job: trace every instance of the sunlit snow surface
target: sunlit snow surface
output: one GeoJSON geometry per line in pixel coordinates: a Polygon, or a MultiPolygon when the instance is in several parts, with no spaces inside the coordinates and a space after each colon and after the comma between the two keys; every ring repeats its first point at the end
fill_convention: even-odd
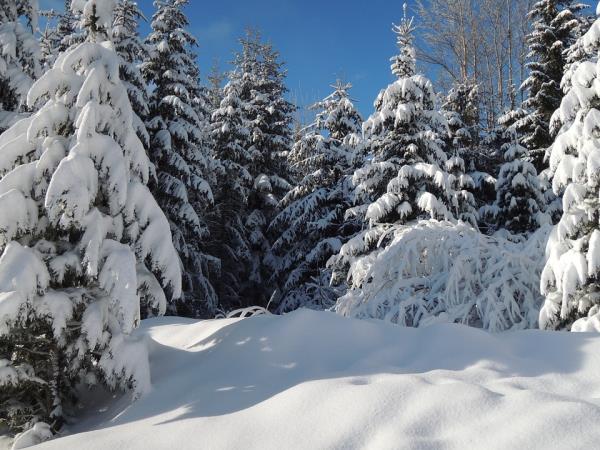
{"type": "Polygon", "coordinates": [[[494,335],[458,325],[436,325],[415,330],[382,323],[345,319],[330,313],[302,310],[287,315],[201,322],[172,318],[146,321],[140,331],[150,345],[153,391],[130,406],[127,398],[111,400],[96,417],[88,410],[79,424],[70,428],[72,434],[41,445],[46,449],[262,449],[425,449],[596,448],[600,438],[600,336],[595,334],[524,331],[494,335]]]}

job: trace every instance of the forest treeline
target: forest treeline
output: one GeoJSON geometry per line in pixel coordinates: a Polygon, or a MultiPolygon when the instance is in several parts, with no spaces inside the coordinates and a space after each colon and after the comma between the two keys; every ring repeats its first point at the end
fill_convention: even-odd
{"type": "Polygon", "coordinates": [[[390,60],[394,81],[380,90],[369,117],[362,117],[352,101],[351,84],[335,79],[329,95],[311,106],[313,121],[301,124],[285,83],[286,69],[280,53],[255,30],[241,37],[229,71],[202,76],[185,8],[189,0],[155,0],[149,35],[139,34],[143,13],[133,0],[66,0],[63,11],[40,11],[36,0],[2,0],[0,8],[0,422],[16,432],[36,428],[38,435],[53,434],[72,418],[82,386],[102,384],[112,389],[130,387],[137,396],[150,389],[147,348],[130,335],[143,318],[167,314],[198,318],[223,317],[241,308],[258,306],[277,314],[304,307],[335,311],[346,316],[381,319],[412,327],[439,321],[462,323],[495,331],[519,328],[600,330],[600,129],[598,63],[600,24],[587,6],[571,0],[422,0],[401,12],[393,29],[399,51],[390,60]],[[421,69],[426,66],[437,74],[433,83],[421,69]]]}

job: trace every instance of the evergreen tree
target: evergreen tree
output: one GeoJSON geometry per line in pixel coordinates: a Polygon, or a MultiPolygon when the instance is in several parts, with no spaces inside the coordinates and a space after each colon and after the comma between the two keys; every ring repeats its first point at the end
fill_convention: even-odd
{"type": "Polygon", "coordinates": [[[491,177],[488,174],[476,169],[481,165],[482,153],[479,147],[480,135],[479,131],[478,90],[477,85],[468,79],[458,83],[449,91],[442,108],[443,113],[448,123],[449,131],[446,147],[453,156],[447,160],[446,167],[447,171],[453,175],[452,188],[456,194],[456,203],[454,207],[454,215],[476,227],[478,218],[477,207],[478,203],[485,203],[485,199],[490,191],[489,181],[491,177]]]}
{"type": "MultiPolygon", "coordinates": [[[[566,61],[565,65],[564,74],[560,83],[563,93],[567,92],[572,87],[571,78],[580,63],[593,58],[598,49],[593,45],[584,45],[583,41],[581,38],[590,28],[597,18],[593,15],[585,14],[580,13],[577,17],[579,30],[573,32],[578,38],[565,52],[564,56],[566,61]]],[[[550,130],[551,136],[556,136],[561,125],[551,120],[550,130]]],[[[556,114],[551,118],[553,119],[557,117],[556,114]]]]}
{"type": "Polygon", "coordinates": [[[449,175],[448,179],[450,199],[450,209],[454,217],[468,223],[477,229],[478,223],[478,212],[474,195],[475,185],[472,177],[466,173],[465,162],[458,152],[455,155],[447,159],[445,166],[446,171],[449,175]]]}
{"type": "Polygon", "coordinates": [[[600,77],[598,66],[600,43],[600,20],[596,20],[589,31],[581,38],[580,45],[588,55],[594,56],[571,67],[568,75],[571,85],[554,117],[563,125],[551,148],[550,167],[554,192],[563,199],[563,214],[559,224],[555,227],[548,245],[549,257],[542,276],[541,287],[547,298],[540,314],[540,327],[545,328],[564,328],[581,331],[590,330],[600,330],[600,203],[599,199],[600,185],[600,150],[597,145],[600,126],[600,97],[594,88],[600,77]]]}
{"type": "Polygon", "coordinates": [[[527,98],[523,103],[523,108],[527,113],[518,127],[524,132],[520,143],[528,149],[528,158],[539,172],[545,169],[544,157],[553,140],[550,128],[551,117],[558,108],[562,99],[561,80],[565,71],[566,62],[566,51],[575,43],[581,32],[582,21],[578,16],[586,6],[574,0],[539,0],[533,6],[528,16],[533,22],[531,33],[527,37],[530,61],[527,65],[529,75],[520,88],[527,91],[527,98]]]}
{"type": "Polygon", "coordinates": [[[447,121],[450,133],[449,140],[452,148],[457,149],[462,156],[474,165],[475,155],[475,149],[480,137],[479,128],[479,96],[477,83],[467,79],[460,82],[455,83],[448,93],[442,106],[442,110],[447,121]]]}
{"type": "Polygon", "coordinates": [[[149,56],[145,45],[141,39],[138,30],[139,21],[144,17],[136,2],[129,0],[120,0],[115,9],[112,36],[116,52],[121,58],[120,76],[127,89],[132,107],[135,114],[135,126],[139,137],[147,149],[149,145],[149,136],[144,123],[149,113],[149,99],[145,80],[140,67],[142,62],[149,56]]]}
{"type": "MultiPolygon", "coordinates": [[[[595,44],[584,45],[583,39],[579,38],[564,52],[565,63],[564,68],[564,75],[560,83],[562,93],[566,93],[571,89],[572,85],[571,79],[580,63],[584,62],[594,56],[600,48],[595,44]]],[[[545,212],[551,219],[553,224],[557,224],[562,216],[562,198],[553,192],[552,183],[553,172],[548,166],[548,161],[551,147],[546,148],[544,168],[539,174],[540,182],[546,205],[545,212]]],[[[580,13],[575,17],[578,23],[572,22],[568,24],[572,31],[572,35],[581,37],[586,33],[594,22],[595,18],[592,16],[580,13]]],[[[551,117],[549,128],[551,137],[558,135],[562,128],[568,129],[575,118],[568,115],[561,116],[555,112],[551,117]]]]}
{"type": "Polygon", "coordinates": [[[43,11],[39,14],[45,19],[46,23],[45,29],[41,34],[39,39],[40,53],[40,63],[44,71],[52,68],[58,55],[58,50],[60,43],[60,39],[57,28],[54,23],[62,16],[53,10],[43,11]]]}
{"type": "Polygon", "coordinates": [[[209,233],[205,219],[208,209],[213,203],[212,189],[206,177],[213,169],[204,125],[197,113],[195,102],[199,95],[199,72],[194,54],[191,49],[197,41],[186,29],[188,22],[183,9],[189,0],[156,0],[155,5],[157,10],[152,19],[152,33],[148,36],[149,56],[143,67],[147,81],[155,86],[151,99],[147,127],[151,135],[150,157],[157,169],[157,181],[154,192],[159,204],[169,218],[175,246],[181,258],[183,273],[185,302],[179,305],[179,314],[195,316],[209,316],[214,314],[218,301],[210,279],[211,273],[215,267],[215,260],[206,254],[205,249],[209,233]]]}
{"type": "Polygon", "coordinates": [[[27,93],[32,84],[40,73],[39,55],[39,45],[33,34],[37,27],[37,17],[38,7],[37,0],[16,0],[0,2],[0,132],[7,128],[15,119],[17,113],[23,110],[27,93]]]}
{"type": "Polygon", "coordinates": [[[405,223],[424,216],[443,219],[451,217],[446,189],[447,174],[443,171],[447,158],[443,148],[443,134],[448,132],[445,119],[435,108],[435,96],[431,82],[415,72],[415,51],[413,45],[414,21],[405,17],[400,26],[395,27],[401,54],[393,59],[392,70],[399,78],[380,93],[375,103],[376,112],[366,121],[364,128],[372,158],[365,166],[355,172],[353,179],[356,186],[356,200],[359,205],[350,212],[360,214],[372,226],[379,224],[405,223]]]}
{"type": "Polygon", "coordinates": [[[214,111],[220,107],[220,104],[223,99],[223,84],[226,77],[224,73],[219,70],[219,66],[217,61],[215,61],[212,66],[208,78],[209,83],[208,88],[208,95],[210,110],[214,111]]]}
{"type": "Polygon", "coordinates": [[[133,127],[133,113],[125,87],[119,78],[119,60],[109,39],[114,1],[89,0],[77,2],[89,31],[87,41],[60,55],[55,65],[34,84],[28,94],[28,106],[35,111],[32,116],[19,122],[0,136],[0,344],[0,421],[15,430],[28,428],[40,421],[48,422],[56,431],[65,418],[75,413],[78,385],[101,383],[111,388],[132,386],[138,395],[149,389],[149,366],[145,345],[129,336],[140,320],[140,306],[162,314],[166,307],[165,289],[175,298],[181,293],[181,276],[167,220],[146,186],[150,176],[150,163],[133,127]]]}
{"type": "Polygon", "coordinates": [[[492,216],[491,221],[496,224],[496,229],[505,229],[515,234],[535,231],[545,220],[542,213],[545,201],[541,191],[537,173],[533,164],[525,160],[528,151],[519,144],[515,131],[511,128],[512,141],[504,145],[504,158],[505,162],[501,167],[496,186],[496,200],[492,207],[485,210],[488,215],[492,216]]]}
{"type": "Polygon", "coordinates": [[[385,247],[388,242],[385,238],[391,228],[422,219],[453,220],[456,202],[459,197],[452,187],[454,177],[446,172],[447,157],[443,149],[443,139],[448,132],[447,122],[436,108],[436,97],[431,82],[422,75],[417,75],[413,34],[414,30],[413,20],[407,18],[405,4],[405,15],[400,25],[394,28],[397,35],[400,55],[392,59],[392,71],[399,78],[379,94],[375,103],[375,112],[364,124],[365,136],[370,153],[363,167],[355,171],[353,178],[355,189],[355,206],[347,212],[347,217],[358,216],[366,223],[368,229],[346,244],[352,247],[352,251],[340,253],[332,262],[335,267],[334,282],[343,281],[349,263],[348,254],[354,256],[372,251],[376,246],[385,247]]]}
{"type": "Polygon", "coordinates": [[[240,67],[223,89],[223,99],[219,107],[212,115],[213,138],[215,154],[223,170],[219,173],[218,189],[215,193],[215,209],[211,221],[212,251],[222,261],[221,276],[217,285],[217,291],[223,307],[241,306],[240,294],[243,281],[250,277],[250,268],[253,262],[245,224],[249,194],[253,180],[247,168],[251,160],[249,150],[249,128],[243,110],[243,105],[240,96],[242,89],[240,67]]]}
{"type": "Polygon", "coordinates": [[[57,26],[57,35],[58,43],[57,52],[60,53],[64,52],[72,46],[81,43],[85,38],[86,28],[77,27],[81,19],[77,10],[72,7],[73,0],[64,0],[65,7],[63,13],[59,18],[57,26]]]}
{"type": "Polygon", "coordinates": [[[344,221],[344,212],[351,204],[351,192],[350,179],[354,154],[360,142],[362,119],[348,95],[351,85],[338,82],[332,94],[311,107],[318,111],[315,122],[309,126],[294,145],[290,158],[305,175],[298,185],[285,196],[281,203],[283,209],[274,219],[271,226],[278,236],[273,245],[275,260],[273,272],[281,290],[279,298],[278,311],[284,312],[303,307],[323,309],[333,306],[338,296],[337,291],[329,286],[331,274],[325,264],[357,230],[352,221],[344,221]]]}
{"type": "Polygon", "coordinates": [[[223,99],[220,106],[213,115],[213,136],[215,143],[215,156],[223,165],[224,171],[219,182],[220,191],[218,195],[216,218],[217,251],[223,262],[223,274],[220,297],[225,308],[250,304],[266,305],[273,290],[268,284],[267,263],[271,258],[269,254],[271,245],[267,231],[268,225],[277,212],[279,201],[291,187],[286,178],[288,171],[286,160],[291,144],[291,116],[294,108],[284,97],[286,90],[284,83],[285,75],[277,52],[268,44],[262,43],[258,34],[249,32],[246,38],[240,40],[242,49],[235,57],[234,68],[223,91],[223,99]]]}
{"type": "Polygon", "coordinates": [[[260,36],[249,34],[246,44],[255,47],[257,61],[255,79],[255,84],[250,91],[248,117],[250,128],[252,160],[249,169],[254,181],[248,200],[250,210],[247,224],[250,230],[250,239],[251,247],[260,266],[256,284],[250,288],[255,292],[256,304],[263,305],[268,301],[274,289],[267,283],[271,276],[271,238],[267,231],[268,226],[279,210],[279,202],[292,187],[289,181],[291,176],[287,159],[292,146],[292,134],[291,125],[294,106],[284,98],[287,90],[284,83],[286,74],[278,52],[274,50],[271,44],[261,43],[260,36]]]}

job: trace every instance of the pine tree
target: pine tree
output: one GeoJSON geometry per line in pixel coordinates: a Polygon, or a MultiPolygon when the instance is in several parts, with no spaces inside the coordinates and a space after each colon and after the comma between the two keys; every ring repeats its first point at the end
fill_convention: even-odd
{"type": "Polygon", "coordinates": [[[333,306],[339,293],[328,285],[332,274],[326,267],[326,263],[357,230],[352,221],[344,221],[344,212],[351,204],[351,188],[349,179],[353,168],[352,164],[355,152],[360,142],[362,119],[349,97],[348,91],[352,85],[338,82],[332,94],[311,108],[318,111],[315,121],[301,134],[290,155],[290,160],[296,162],[300,172],[306,174],[300,183],[285,196],[281,203],[283,209],[275,218],[270,227],[278,232],[273,247],[275,257],[274,276],[280,286],[278,312],[284,312],[303,307],[323,309],[333,306]]]}
{"type": "Polygon", "coordinates": [[[468,79],[455,83],[448,93],[442,106],[442,110],[447,120],[450,133],[449,138],[452,147],[458,150],[461,155],[465,158],[471,160],[475,159],[475,148],[478,143],[480,137],[479,128],[479,94],[477,84],[473,81],[468,79]]]}
{"type": "Polygon", "coordinates": [[[3,1],[0,6],[0,132],[4,130],[14,122],[17,113],[23,110],[27,93],[32,84],[40,73],[40,62],[39,45],[33,34],[37,27],[37,0],[16,0],[14,1],[3,1]]]}
{"type": "Polygon", "coordinates": [[[478,212],[474,195],[475,185],[472,177],[466,173],[465,162],[457,151],[452,157],[448,158],[445,165],[445,169],[449,175],[448,180],[450,195],[450,209],[454,217],[467,223],[476,228],[478,225],[478,212]]]}
{"type": "Polygon", "coordinates": [[[211,218],[211,234],[212,252],[222,261],[221,274],[217,284],[217,292],[223,307],[228,308],[242,305],[241,293],[244,280],[249,278],[253,260],[245,224],[248,207],[248,198],[253,180],[247,168],[251,160],[249,150],[249,126],[243,111],[243,104],[241,99],[242,83],[241,68],[237,67],[223,90],[223,98],[218,109],[212,114],[212,125],[215,156],[222,168],[215,194],[215,208],[211,218]]]}
{"type": "Polygon", "coordinates": [[[226,224],[225,228],[218,226],[216,232],[220,237],[215,243],[223,262],[222,299],[225,307],[253,304],[266,306],[273,289],[266,284],[269,278],[267,265],[271,245],[267,230],[268,225],[277,212],[279,201],[291,187],[286,178],[288,172],[286,160],[291,144],[291,116],[294,108],[284,97],[286,90],[284,83],[285,75],[277,52],[268,44],[263,43],[257,33],[249,32],[246,38],[240,40],[242,50],[235,57],[234,68],[223,91],[223,99],[220,106],[213,115],[213,124],[216,158],[222,162],[225,171],[221,176],[219,198],[217,202],[217,224],[226,224]]]}
{"type": "Polygon", "coordinates": [[[527,17],[533,22],[531,33],[526,37],[529,50],[528,57],[530,61],[527,65],[529,75],[520,88],[527,91],[527,98],[523,103],[523,109],[528,113],[521,121],[519,128],[523,130],[521,144],[528,149],[528,157],[539,173],[546,168],[544,157],[553,140],[550,130],[551,117],[560,105],[562,97],[561,82],[567,62],[565,52],[575,43],[581,32],[582,20],[577,16],[587,6],[574,0],[539,0],[533,6],[527,17]]]}
{"type": "Polygon", "coordinates": [[[453,210],[459,197],[452,188],[454,177],[446,171],[447,157],[443,149],[445,136],[448,132],[447,122],[436,108],[436,97],[431,82],[422,75],[417,75],[413,33],[415,28],[412,19],[406,18],[406,4],[404,5],[405,15],[400,25],[394,27],[398,40],[400,54],[392,59],[392,72],[399,78],[381,92],[375,102],[375,113],[364,123],[365,137],[370,152],[364,166],[354,172],[353,176],[355,204],[347,213],[347,217],[358,216],[364,221],[367,229],[347,244],[353,250],[342,252],[330,262],[335,267],[334,281],[339,282],[344,279],[349,263],[348,255],[355,256],[371,252],[376,246],[385,247],[389,242],[385,239],[390,229],[421,219],[454,220],[453,210]]]}
{"type": "Polygon", "coordinates": [[[292,134],[291,125],[294,106],[284,98],[287,91],[284,82],[286,74],[278,52],[274,50],[271,44],[262,43],[259,35],[254,36],[250,33],[245,44],[255,48],[257,61],[254,87],[250,90],[248,117],[250,128],[252,160],[249,170],[254,182],[248,199],[250,211],[247,223],[250,230],[250,244],[259,265],[258,275],[255,286],[250,287],[255,292],[256,304],[265,305],[271,296],[273,289],[268,283],[271,274],[270,261],[271,238],[267,230],[269,224],[279,211],[279,202],[292,187],[289,181],[291,176],[287,161],[292,145],[292,134]]]}
{"type": "Polygon", "coordinates": [[[80,21],[79,13],[72,6],[73,0],[64,0],[65,7],[63,13],[59,18],[57,28],[58,47],[57,49],[58,53],[64,52],[74,45],[77,45],[85,40],[86,28],[77,27],[80,21]]]}
{"type": "Polygon", "coordinates": [[[416,74],[415,51],[413,45],[413,21],[405,17],[399,26],[395,27],[401,54],[392,59],[392,71],[399,78],[381,92],[375,102],[376,112],[365,122],[365,136],[368,140],[372,157],[370,162],[355,172],[353,179],[356,186],[356,198],[359,205],[351,212],[361,214],[372,227],[381,224],[405,223],[421,217],[446,218],[451,217],[446,189],[447,174],[443,171],[447,158],[443,148],[443,135],[448,132],[445,119],[435,108],[435,95],[431,82],[423,76],[416,74]]]}
{"type": "Polygon", "coordinates": [[[209,233],[205,217],[213,202],[212,188],[206,177],[213,169],[204,125],[197,113],[195,102],[199,95],[199,70],[191,48],[196,45],[196,40],[186,29],[189,23],[182,9],[188,4],[188,0],[156,0],[155,5],[157,10],[152,19],[152,32],[147,39],[150,55],[142,67],[147,80],[155,86],[151,99],[147,127],[151,135],[151,159],[157,169],[157,181],[154,191],[157,200],[169,219],[175,246],[181,258],[183,270],[185,302],[179,305],[179,314],[195,316],[209,316],[214,314],[218,301],[210,280],[216,261],[204,252],[209,233]]]}
{"type": "Polygon", "coordinates": [[[487,209],[486,213],[492,216],[491,218],[497,229],[503,228],[515,234],[535,231],[540,225],[546,222],[543,212],[545,200],[541,191],[538,176],[533,164],[526,160],[527,150],[519,144],[514,128],[509,131],[511,135],[510,142],[504,145],[504,163],[501,167],[496,186],[497,196],[492,208],[487,209]]]}
{"type": "Polygon", "coordinates": [[[149,99],[145,80],[140,69],[141,64],[148,56],[146,47],[140,37],[138,30],[139,21],[144,18],[143,14],[136,3],[130,0],[120,0],[115,9],[112,36],[116,52],[121,58],[120,76],[127,89],[132,107],[135,114],[135,125],[138,136],[145,146],[149,149],[149,136],[144,123],[149,113],[149,99]]]}
{"type": "Polygon", "coordinates": [[[442,106],[442,111],[448,123],[449,133],[446,146],[448,153],[454,155],[446,162],[446,170],[453,175],[452,188],[456,194],[456,204],[453,212],[456,217],[476,227],[478,218],[477,207],[483,204],[490,191],[489,180],[493,177],[477,169],[484,164],[481,161],[483,154],[479,147],[480,132],[479,128],[478,94],[478,86],[470,80],[464,80],[463,82],[457,83],[448,93],[442,106]]]}
{"type": "MultiPolygon", "coordinates": [[[[561,86],[563,94],[572,88],[571,78],[580,63],[586,61],[594,56],[598,49],[593,45],[586,46],[581,38],[590,28],[596,20],[595,15],[583,14],[580,13],[577,17],[579,30],[574,30],[574,34],[579,38],[566,50],[564,55],[566,63],[565,64],[564,75],[561,81],[561,86]]],[[[560,124],[551,119],[550,132],[552,136],[556,136],[559,130],[560,124]]],[[[554,114],[553,119],[557,116],[554,114]]]]}
{"type": "Polygon", "coordinates": [[[40,63],[44,71],[52,68],[58,55],[58,50],[60,43],[60,39],[57,28],[54,23],[62,16],[54,10],[50,10],[48,11],[43,11],[39,14],[45,19],[46,23],[45,29],[41,33],[39,40],[40,52],[40,63]]]}
{"type": "Polygon", "coordinates": [[[150,163],[133,127],[133,113],[124,84],[119,79],[119,59],[109,38],[114,1],[90,0],[77,3],[89,33],[86,41],[59,56],[55,65],[34,84],[28,94],[28,105],[34,112],[32,116],[19,122],[0,136],[0,353],[0,421],[15,430],[27,428],[39,421],[47,422],[57,431],[65,418],[75,413],[78,385],[102,383],[109,388],[130,387],[139,395],[149,388],[149,366],[145,344],[130,338],[130,334],[139,323],[141,307],[163,313],[166,307],[165,290],[175,298],[181,293],[181,276],[167,221],[146,185],[150,177],[150,163]]]}
{"type": "Polygon", "coordinates": [[[550,163],[554,193],[563,198],[563,216],[554,230],[548,245],[549,257],[542,276],[541,287],[547,298],[540,314],[540,327],[545,328],[565,328],[579,331],[600,330],[600,206],[599,196],[600,188],[600,151],[596,143],[600,126],[600,98],[594,88],[600,78],[598,66],[600,43],[600,18],[580,40],[580,45],[591,58],[571,68],[572,73],[568,74],[570,86],[554,118],[563,125],[551,148],[550,163]]]}
{"type": "Polygon", "coordinates": [[[226,77],[224,73],[220,71],[219,66],[216,60],[211,67],[211,70],[207,78],[209,82],[208,89],[208,95],[210,110],[214,111],[219,108],[220,104],[223,99],[223,84],[226,77]]]}

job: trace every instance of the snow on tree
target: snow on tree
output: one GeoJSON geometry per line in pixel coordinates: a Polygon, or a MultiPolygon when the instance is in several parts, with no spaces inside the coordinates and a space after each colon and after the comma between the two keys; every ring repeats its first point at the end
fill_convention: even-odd
{"type": "MultiPolygon", "coordinates": [[[[366,143],[370,150],[364,166],[355,171],[352,180],[355,186],[354,199],[355,206],[347,211],[347,218],[360,217],[369,228],[361,234],[364,243],[361,252],[369,252],[390,227],[426,218],[442,220],[451,220],[455,218],[453,212],[461,208],[457,202],[460,198],[453,189],[455,178],[446,171],[447,157],[443,149],[443,139],[448,133],[447,121],[436,108],[436,97],[431,82],[423,76],[415,74],[414,21],[407,18],[405,4],[405,15],[400,25],[394,27],[400,51],[399,56],[392,58],[392,71],[399,78],[381,92],[375,102],[375,112],[363,125],[366,143]]],[[[338,260],[335,281],[340,281],[338,262],[347,267],[346,262],[338,260]]]]}
{"type": "Polygon", "coordinates": [[[527,91],[527,96],[522,106],[526,113],[525,117],[521,119],[519,127],[524,132],[520,143],[529,150],[527,156],[539,173],[547,167],[544,159],[547,149],[553,141],[550,129],[550,121],[553,114],[559,107],[563,94],[560,86],[567,62],[566,51],[575,43],[581,32],[582,20],[578,16],[587,6],[574,0],[538,0],[533,6],[527,17],[533,21],[532,30],[527,37],[527,43],[529,50],[527,67],[529,71],[529,75],[520,88],[527,91]]]}
{"type": "Polygon", "coordinates": [[[475,188],[475,184],[472,177],[466,171],[464,160],[457,153],[446,161],[445,168],[448,174],[448,180],[450,191],[451,206],[450,208],[454,217],[470,224],[474,227],[477,227],[478,215],[478,211],[476,207],[476,201],[473,192],[475,188]]]}
{"type": "Polygon", "coordinates": [[[216,287],[221,304],[240,306],[242,301],[239,296],[243,281],[250,277],[250,268],[254,263],[245,225],[248,198],[253,179],[247,168],[251,159],[249,151],[249,126],[245,117],[241,97],[241,77],[238,71],[224,87],[222,100],[220,106],[212,115],[213,138],[215,157],[220,163],[222,170],[218,175],[219,179],[215,193],[215,206],[211,220],[214,225],[211,229],[211,251],[222,261],[221,274],[216,287]]]}
{"type": "Polygon", "coordinates": [[[291,147],[291,124],[294,107],[285,98],[286,89],[284,82],[286,74],[278,54],[270,44],[263,43],[258,33],[248,32],[247,36],[240,40],[242,50],[235,56],[234,67],[223,93],[224,97],[219,108],[213,115],[213,123],[216,157],[224,164],[225,172],[221,178],[217,204],[218,229],[215,233],[221,234],[218,252],[223,261],[223,270],[228,273],[223,279],[221,298],[226,308],[244,306],[251,304],[266,306],[273,290],[266,282],[270,277],[267,265],[271,245],[267,231],[268,225],[278,211],[278,203],[291,187],[287,179],[288,169],[286,159],[291,147]],[[224,230],[220,223],[228,224],[224,230]]]}
{"type": "MultiPolygon", "coordinates": [[[[568,92],[572,86],[571,80],[579,64],[593,57],[596,52],[600,49],[598,45],[592,44],[585,46],[582,39],[578,38],[564,53],[565,62],[564,69],[564,75],[559,83],[563,92],[568,92]]],[[[548,163],[551,146],[546,149],[545,160],[545,169],[539,174],[542,191],[546,199],[546,212],[551,218],[554,224],[558,223],[562,215],[562,198],[554,194],[552,187],[552,170],[548,167],[548,163]]],[[[562,120],[560,114],[555,113],[551,116],[550,123],[550,135],[555,136],[563,129],[568,129],[574,120],[574,116],[566,115],[562,120]]],[[[576,18],[578,22],[577,27],[573,29],[573,35],[581,37],[589,30],[596,17],[579,13],[576,18]]]]}
{"type": "Polygon", "coordinates": [[[213,193],[208,178],[213,168],[208,146],[206,127],[197,113],[195,102],[199,94],[199,72],[192,48],[197,41],[186,29],[188,21],[183,10],[188,0],[159,0],[155,2],[157,10],[152,19],[152,33],[148,36],[149,56],[142,66],[146,79],[155,86],[151,99],[147,127],[151,135],[150,157],[157,169],[157,182],[153,190],[158,203],[165,212],[170,222],[175,246],[180,255],[183,269],[185,302],[179,304],[179,313],[192,316],[212,316],[216,310],[218,302],[210,277],[218,266],[218,261],[205,252],[210,230],[205,222],[207,211],[213,204],[213,193]]]}
{"type": "MultiPolygon", "coordinates": [[[[595,45],[585,46],[581,37],[586,34],[595,21],[597,16],[590,14],[589,9],[585,9],[585,13],[581,13],[577,15],[578,25],[578,29],[574,30],[574,34],[577,38],[566,51],[564,55],[565,59],[564,74],[560,82],[563,93],[567,92],[572,88],[571,79],[580,62],[584,62],[595,55],[597,49],[595,45]]],[[[550,132],[555,137],[559,129],[554,126],[561,126],[551,120],[551,127],[550,132]]]]}
{"type": "Polygon", "coordinates": [[[11,450],[21,449],[30,447],[51,439],[54,437],[51,428],[48,424],[41,422],[33,424],[33,427],[15,436],[11,450]]]}
{"type": "Polygon", "coordinates": [[[35,82],[28,94],[27,104],[35,113],[20,121],[0,136],[0,387],[0,420],[15,430],[26,429],[41,421],[49,423],[55,432],[75,410],[77,385],[102,383],[110,388],[132,387],[136,396],[148,390],[150,379],[146,346],[129,336],[139,323],[141,307],[164,313],[168,295],[177,298],[181,292],[181,275],[176,251],[172,244],[168,222],[147,187],[151,164],[134,130],[133,113],[126,88],[119,78],[119,59],[109,38],[114,0],[79,0],[72,5],[82,16],[89,32],[85,42],[60,55],[54,66],[35,82]]]}
{"type": "Polygon", "coordinates": [[[483,141],[480,123],[479,101],[479,86],[472,80],[468,79],[455,83],[448,93],[442,106],[442,112],[447,120],[450,133],[447,139],[447,151],[450,155],[455,153],[464,160],[465,171],[471,178],[474,186],[470,189],[475,197],[476,206],[480,207],[487,203],[495,197],[495,178],[488,172],[491,168],[489,150],[489,145],[483,141]]]}
{"type": "Polygon", "coordinates": [[[473,81],[468,79],[455,83],[446,96],[442,107],[442,111],[447,120],[450,133],[448,137],[453,148],[458,150],[459,154],[471,165],[475,165],[476,156],[475,149],[479,139],[480,118],[479,117],[479,93],[477,84],[473,81]]]}
{"type": "Polygon", "coordinates": [[[216,60],[211,67],[210,73],[207,78],[209,83],[208,88],[208,98],[209,102],[210,110],[213,111],[220,107],[221,102],[223,99],[223,84],[226,77],[224,73],[220,71],[219,66],[216,60]]]}
{"type": "Polygon", "coordinates": [[[395,26],[401,55],[393,58],[392,70],[399,78],[380,93],[375,102],[376,111],[364,124],[365,136],[371,148],[372,158],[366,166],[356,171],[353,177],[358,206],[353,212],[361,213],[371,226],[382,223],[408,222],[424,215],[442,219],[451,216],[445,196],[448,185],[448,176],[443,170],[447,157],[443,150],[442,134],[447,131],[445,119],[435,108],[435,95],[431,82],[423,76],[415,74],[415,51],[412,45],[414,28],[413,21],[405,17],[400,26],[395,26]]]}
{"type": "Polygon", "coordinates": [[[40,73],[40,51],[38,43],[33,33],[37,30],[38,8],[37,0],[15,0],[0,2],[0,133],[9,127],[17,118],[17,113],[23,111],[28,90],[40,73]]]}
{"type": "Polygon", "coordinates": [[[363,247],[362,238],[353,238],[342,250],[343,256],[352,261],[349,272],[350,290],[336,303],[335,311],[347,317],[377,319],[412,327],[426,326],[435,322],[460,323],[493,331],[530,328],[537,326],[539,308],[543,301],[538,282],[544,263],[544,251],[550,227],[543,227],[527,239],[515,237],[487,236],[466,224],[429,220],[407,226],[395,227],[391,232],[390,242],[365,257],[356,259],[354,246],[363,247]]]}
{"type": "Polygon", "coordinates": [[[476,84],[469,80],[457,83],[449,92],[442,107],[442,111],[448,123],[449,133],[446,147],[449,154],[453,155],[446,163],[446,170],[454,177],[451,184],[456,198],[455,206],[453,212],[456,217],[477,227],[478,214],[477,209],[477,200],[475,193],[481,202],[489,189],[486,183],[492,178],[477,170],[481,153],[478,148],[479,132],[478,89],[476,84]]]}
{"type": "Polygon", "coordinates": [[[533,164],[526,160],[527,150],[518,143],[516,132],[513,127],[509,132],[513,140],[503,146],[505,163],[501,167],[496,186],[496,201],[492,206],[482,208],[482,214],[490,216],[492,222],[496,224],[496,229],[505,229],[514,234],[533,232],[541,225],[547,223],[550,219],[544,214],[545,200],[541,190],[538,175],[533,164]]]}
{"type": "Polygon", "coordinates": [[[114,20],[112,32],[112,37],[117,54],[121,57],[120,79],[126,85],[132,107],[135,114],[135,126],[139,137],[147,149],[149,146],[149,135],[143,122],[149,113],[149,101],[146,82],[141,72],[141,64],[147,56],[147,49],[140,37],[138,30],[139,21],[145,17],[136,3],[130,0],[122,0],[117,3],[114,14],[114,20]]]}
{"type": "Polygon", "coordinates": [[[81,18],[79,13],[79,9],[74,8],[76,0],[64,0],[64,10],[58,21],[57,30],[58,40],[59,44],[57,49],[58,53],[62,53],[74,45],[77,45],[85,40],[86,29],[80,26],[80,22],[81,18]]]}
{"type": "Polygon", "coordinates": [[[254,299],[253,304],[266,306],[274,289],[267,283],[272,273],[268,262],[273,258],[270,254],[271,244],[267,229],[270,223],[279,210],[279,202],[291,188],[287,158],[292,146],[292,136],[291,125],[294,106],[284,98],[287,91],[285,84],[286,71],[278,53],[271,44],[262,42],[260,35],[250,31],[241,44],[248,47],[250,58],[247,65],[250,69],[247,78],[246,91],[242,91],[242,97],[247,103],[246,115],[249,124],[251,161],[248,169],[254,180],[248,199],[249,213],[246,225],[250,232],[250,245],[258,265],[253,274],[253,285],[247,285],[254,299]]]}
{"type": "Polygon", "coordinates": [[[600,125],[600,97],[597,87],[600,79],[598,66],[600,43],[600,18],[581,39],[581,45],[588,55],[595,54],[592,58],[577,65],[570,76],[571,85],[553,119],[564,125],[551,148],[550,167],[554,192],[557,196],[562,195],[564,212],[560,221],[552,233],[548,246],[549,259],[542,275],[541,285],[546,301],[540,313],[540,327],[545,328],[567,328],[575,331],[600,330],[600,198],[600,148],[598,144],[600,125]]]}
{"type": "Polygon", "coordinates": [[[315,122],[308,126],[294,146],[290,156],[304,177],[281,201],[282,210],[274,219],[270,226],[278,236],[273,245],[274,260],[273,276],[278,282],[280,289],[277,308],[280,313],[303,307],[323,309],[333,306],[338,296],[337,290],[329,286],[331,275],[325,264],[357,230],[354,222],[344,220],[344,212],[351,204],[350,176],[352,172],[354,155],[361,142],[362,119],[349,97],[350,84],[345,84],[338,81],[332,94],[311,107],[317,111],[315,122]]]}
{"type": "Polygon", "coordinates": [[[55,23],[61,16],[59,13],[53,10],[40,11],[40,16],[44,18],[46,24],[44,29],[41,33],[39,38],[40,56],[40,62],[43,71],[45,71],[52,68],[58,55],[58,50],[60,43],[60,37],[55,23]]]}

